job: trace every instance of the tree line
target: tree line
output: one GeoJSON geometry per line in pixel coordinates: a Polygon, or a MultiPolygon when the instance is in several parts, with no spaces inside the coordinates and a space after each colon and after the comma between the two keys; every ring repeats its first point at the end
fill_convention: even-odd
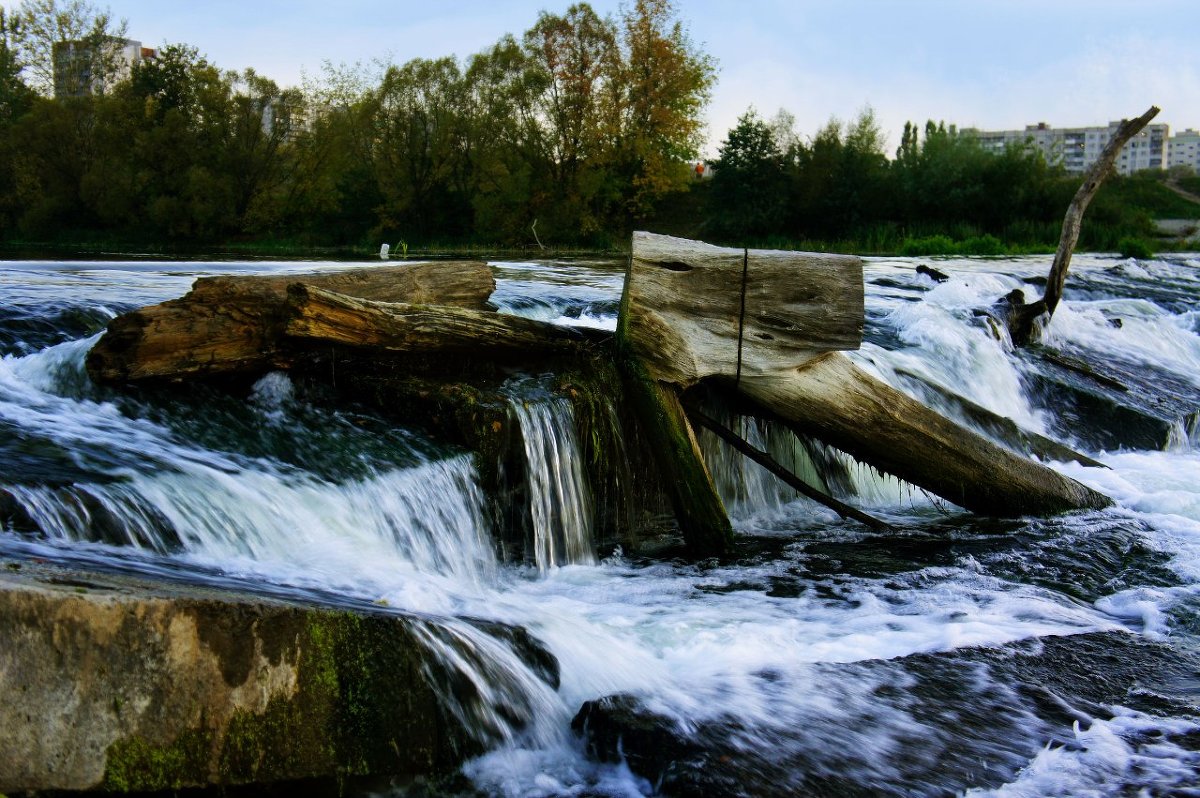
{"type": "Polygon", "coordinates": [[[616,19],[600,16],[586,3],[573,4],[562,15],[544,12],[521,37],[506,35],[488,49],[467,58],[416,59],[403,64],[327,68],[300,88],[283,88],[255,71],[223,72],[188,44],[171,44],[129,69],[112,56],[126,27],[82,0],[27,0],[0,21],[0,231],[9,238],[44,239],[68,230],[124,234],[137,238],[206,242],[238,236],[292,238],[313,243],[342,244],[381,239],[527,241],[531,235],[554,241],[590,242],[646,218],[665,197],[688,187],[689,165],[704,140],[702,114],[716,76],[715,62],[692,43],[669,0],[636,0],[616,19]],[[79,42],[86,91],[55,98],[54,41],[79,42]]]}
{"type": "MultiPolygon", "coordinates": [[[[729,240],[845,243],[860,250],[912,254],[1001,254],[1007,251],[1052,247],[1057,240],[1062,216],[1081,179],[1049,163],[1033,143],[1011,145],[999,154],[985,149],[974,135],[932,120],[921,127],[907,122],[894,157],[887,157],[885,138],[870,108],[848,123],[832,120],[807,141],[796,133],[793,118],[785,111],[766,121],[752,110],[741,117],[720,146],[708,204],[714,236],[729,240]]],[[[1152,216],[1195,216],[1200,207],[1181,201],[1161,185],[1163,174],[1146,174],[1110,180],[1092,205],[1085,220],[1083,246],[1099,249],[1119,249],[1123,240],[1153,236],[1152,216]]]]}
{"type": "MultiPolygon", "coordinates": [[[[329,66],[290,89],[250,70],[222,71],[191,45],[170,43],[130,68],[121,51],[128,24],[83,0],[25,0],[8,13],[0,9],[0,238],[22,241],[196,244],[247,241],[355,247],[382,241],[497,246],[549,243],[618,247],[635,226],[730,243],[804,245],[878,252],[963,250],[992,255],[1010,246],[1052,246],[1077,179],[1048,164],[1033,146],[1014,146],[999,155],[985,151],[974,138],[942,123],[908,124],[894,154],[869,109],[845,125],[835,120],[807,138],[784,110],[768,121],[749,110],[724,137],[709,181],[692,171],[706,136],[702,118],[718,73],[713,59],[693,43],[670,0],[636,0],[616,18],[600,16],[585,2],[558,14],[543,12],[529,29],[466,58],[416,59],[403,64],[329,66]],[[55,55],[70,42],[70,60],[55,55]]],[[[1148,236],[1151,215],[1197,215],[1133,179],[1107,184],[1088,214],[1082,245],[1112,249],[1121,236],[1148,236]]]]}

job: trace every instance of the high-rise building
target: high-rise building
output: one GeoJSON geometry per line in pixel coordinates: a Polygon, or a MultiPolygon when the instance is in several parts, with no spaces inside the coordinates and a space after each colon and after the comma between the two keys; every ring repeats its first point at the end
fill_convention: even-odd
{"type": "Polygon", "coordinates": [[[55,43],[53,49],[54,83],[56,97],[84,96],[104,93],[110,85],[130,76],[135,65],[145,60],[157,57],[157,50],[142,46],[141,42],[127,39],[109,38],[98,42],[85,40],[55,43]]]}
{"type": "MultiPolygon", "coordinates": [[[[1118,120],[1103,127],[1053,128],[1045,123],[1027,126],[1024,130],[990,131],[965,129],[963,134],[974,135],[985,149],[998,153],[1011,144],[1030,144],[1042,152],[1049,163],[1062,166],[1068,173],[1082,173],[1093,165],[1120,125],[1118,120]]],[[[1169,126],[1165,124],[1153,124],[1147,126],[1127,143],[1118,156],[1115,167],[1118,172],[1126,175],[1146,169],[1165,169],[1168,163],[1169,139],[1169,126]]]]}
{"type": "Polygon", "coordinates": [[[1200,174],[1200,131],[1189,128],[1172,136],[1170,144],[1170,149],[1168,163],[1168,167],[1189,167],[1194,171],[1200,174]]]}

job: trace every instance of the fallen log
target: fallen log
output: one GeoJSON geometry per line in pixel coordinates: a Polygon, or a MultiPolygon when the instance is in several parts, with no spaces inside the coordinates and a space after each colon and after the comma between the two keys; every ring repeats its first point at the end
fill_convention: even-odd
{"type": "MultiPolygon", "coordinates": [[[[1038,514],[1107,506],[1107,498],[1039,464],[1026,459],[945,418],[859,370],[837,351],[859,347],[863,320],[861,260],[851,257],[729,249],[645,233],[635,233],[617,338],[626,371],[644,370],[662,396],[678,396],[705,380],[714,380],[762,407],[764,416],[781,417],[802,431],[971,511],[995,515],[1038,514]]],[[[665,479],[680,495],[716,493],[704,470],[678,461],[665,479]]],[[[712,529],[683,529],[688,542],[720,539],[720,524],[714,520],[712,529]]],[[[642,421],[651,428],[662,418],[645,414],[642,421]]]]}
{"type": "Polygon", "coordinates": [[[299,275],[215,277],[199,278],[186,296],[116,317],[87,357],[87,370],[99,382],[119,383],[143,380],[176,380],[188,377],[254,373],[287,364],[278,346],[289,315],[287,286],[297,281],[357,298],[387,302],[400,301],[483,309],[496,285],[485,262],[438,262],[299,275]]]}
{"type": "Polygon", "coordinates": [[[915,400],[866,374],[843,355],[830,353],[782,374],[742,378],[740,392],[799,426],[809,434],[853,456],[973,512],[997,516],[1058,513],[1078,509],[1101,508],[1111,503],[1106,497],[1042,465],[1014,453],[936,413],[915,400]]]}
{"type": "Polygon", "coordinates": [[[373,348],[396,353],[485,352],[492,354],[519,353],[522,357],[577,352],[581,345],[611,339],[609,332],[565,327],[526,318],[469,308],[402,302],[383,302],[361,299],[303,283],[292,283],[288,289],[289,318],[284,327],[284,334],[291,339],[310,340],[355,347],[373,348]]]}

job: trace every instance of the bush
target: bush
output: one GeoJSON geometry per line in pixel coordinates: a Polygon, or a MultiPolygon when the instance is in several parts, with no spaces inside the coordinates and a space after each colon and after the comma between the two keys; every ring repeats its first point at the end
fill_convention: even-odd
{"type": "Polygon", "coordinates": [[[1152,258],[1154,253],[1149,244],[1144,240],[1139,238],[1127,236],[1121,239],[1118,244],[1118,251],[1122,257],[1143,260],[1152,258]]]}
{"type": "Polygon", "coordinates": [[[987,256],[998,256],[1006,254],[1007,250],[1003,243],[993,235],[987,234],[966,239],[958,245],[958,252],[964,255],[987,256]]]}
{"type": "Polygon", "coordinates": [[[925,237],[905,240],[900,249],[900,254],[904,256],[929,256],[958,254],[958,247],[950,237],[943,235],[934,235],[925,237]]]}

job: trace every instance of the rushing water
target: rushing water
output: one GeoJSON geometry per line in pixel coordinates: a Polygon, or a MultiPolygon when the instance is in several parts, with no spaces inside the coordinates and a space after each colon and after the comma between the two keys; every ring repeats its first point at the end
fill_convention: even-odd
{"type": "MultiPolygon", "coordinates": [[[[250,395],[119,393],[90,384],[81,365],[100,328],[119,311],[181,295],[197,274],[344,268],[314,263],[6,263],[0,268],[0,508],[11,521],[0,534],[0,554],[144,572],[358,605],[373,601],[431,620],[419,629],[428,645],[475,684],[477,699],[455,710],[493,750],[465,767],[477,790],[494,795],[645,794],[654,788],[621,765],[594,762],[569,726],[583,702],[622,692],[673,724],[676,734],[719,751],[707,776],[767,780],[778,794],[1190,795],[1200,781],[1200,465],[1193,422],[1183,419],[1164,447],[1099,450],[1082,406],[1065,415],[1032,361],[996,338],[973,311],[1047,271],[1048,258],[939,261],[951,278],[941,285],[915,273],[912,259],[873,260],[867,264],[867,342],[853,357],[864,368],[955,417],[970,421],[947,391],[1083,449],[1111,468],[1052,465],[1114,498],[1112,510],[1012,521],[981,520],[823,449],[747,419],[733,419],[744,435],[839,495],[887,519],[899,531],[880,536],[793,495],[704,435],[702,443],[745,542],[737,563],[681,564],[592,551],[589,534],[591,506],[566,403],[543,390],[536,376],[509,384],[525,450],[537,568],[498,561],[472,458],[373,417],[302,395],[283,373],[263,376],[250,395]],[[562,684],[553,690],[502,640],[466,618],[523,625],[559,659],[562,684]]],[[[1195,407],[1200,390],[1200,259],[1137,261],[1078,255],[1048,338],[1055,347],[1156,379],[1195,407]]],[[[622,274],[613,263],[495,263],[500,310],[567,324],[614,327],[622,274]]]]}

